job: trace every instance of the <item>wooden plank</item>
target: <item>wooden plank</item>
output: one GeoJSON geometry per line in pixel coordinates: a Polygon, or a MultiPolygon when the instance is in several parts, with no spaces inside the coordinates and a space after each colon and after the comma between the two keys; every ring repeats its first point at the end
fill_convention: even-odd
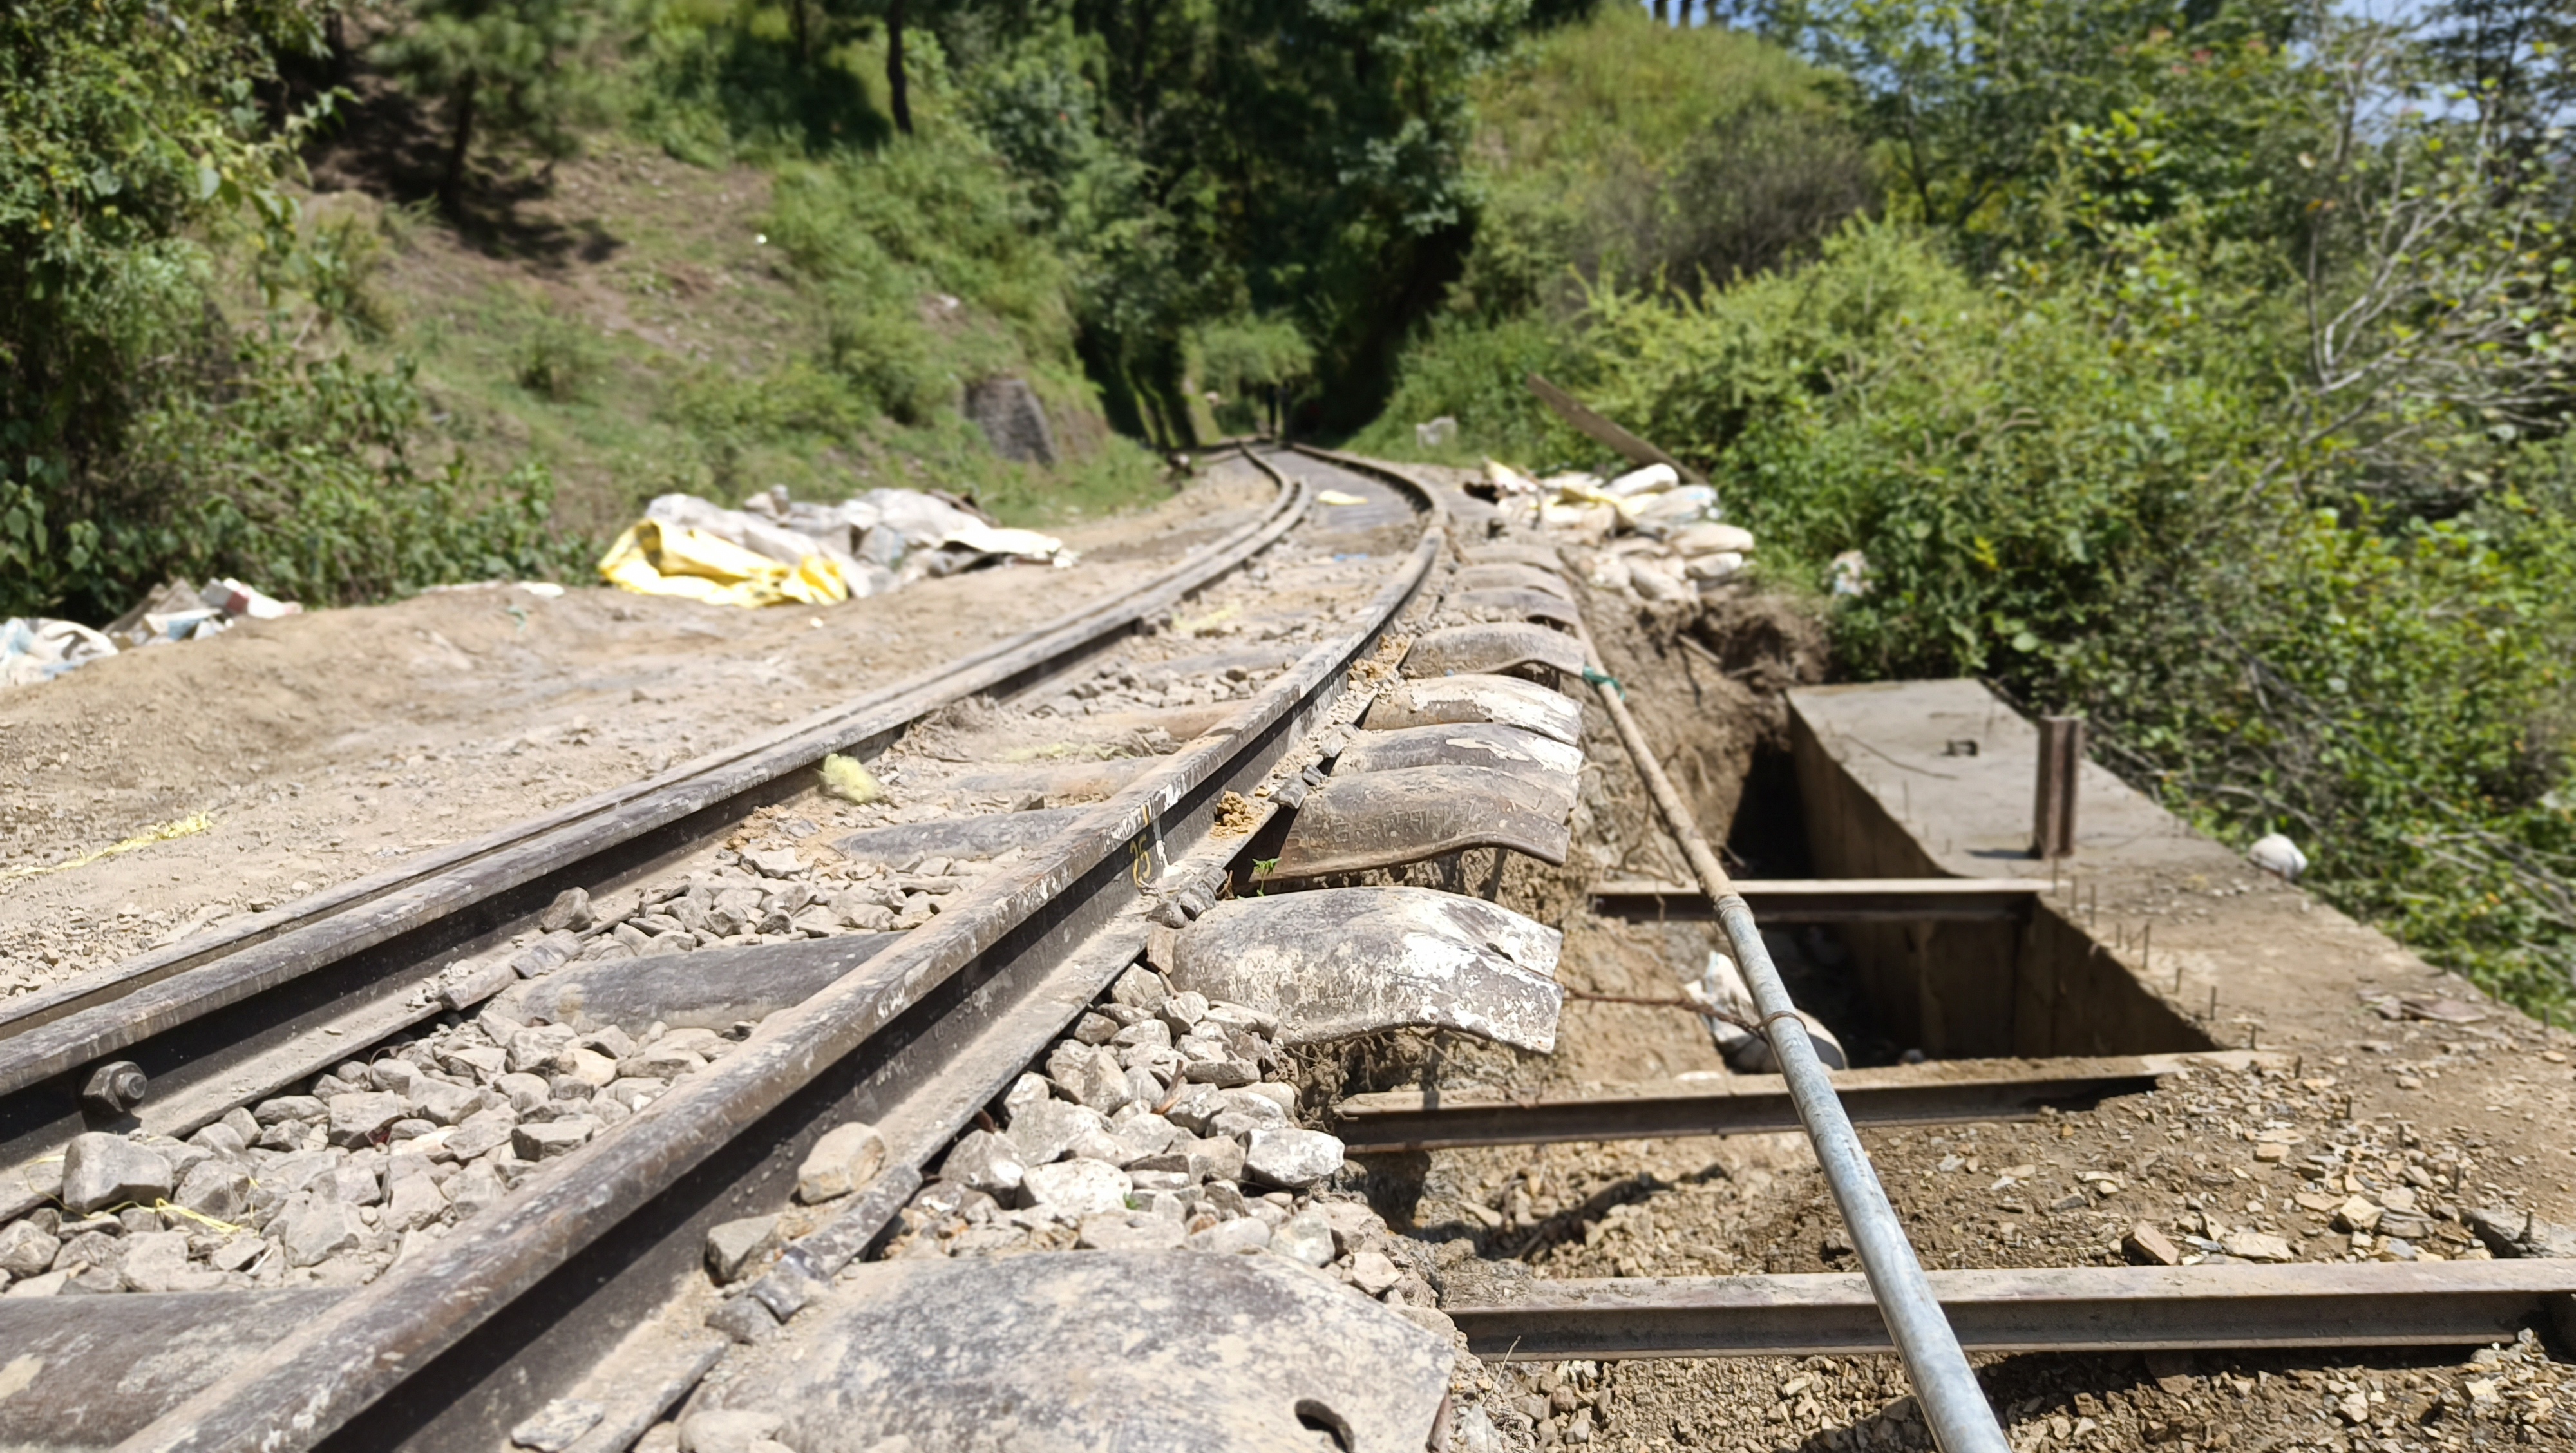
{"type": "MultiPolygon", "coordinates": [[[[2453,1345],[2507,1341],[2534,1319],[2563,1322],[2576,1284],[2576,1261],[2517,1260],[2396,1263],[2332,1263],[1929,1271],[1928,1278],[1964,1348],[1972,1352],[2065,1352],[2453,1345]]],[[[1864,1278],[1858,1272],[1697,1278],[1634,1278],[1523,1282],[1444,1308],[1479,1357],[1545,1361],[1610,1358],[1835,1355],[1887,1352],[1891,1345],[1864,1278]]]]}
{"type": "MultiPolygon", "coordinates": [[[[1735,880],[1733,885],[1763,924],[1974,921],[2010,920],[2027,913],[2036,897],[2056,888],[2048,879],[1921,878],[1909,879],[1735,880]]],[[[1591,887],[1594,912],[1603,917],[1682,921],[1713,920],[1714,908],[1697,886],[1648,880],[1607,880],[1591,887]]]]}
{"type": "Polygon", "coordinates": [[[1706,485],[1706,476],[1658,447],[1633,434],[1588,407],[1540,375],[1531,372],[1525,380],[1534,394],[1579,432],[1641,466],[1659,463],[1670,466],[1688,483],[1706,485]]]}
{"type": "MultiPolygon", "coordinates": [[[[1334,1131],[1352,1153],[1788,1131],[1801,1128],[1780,1076],[1722,1075],[1703,1080],[1605,1086],[1593,1093],[1516,1099],[1399,1091],[1356,1096],[1339,1104],[1334,1131]]],[[[2044,1106],[2070,1106],[2152,1089],[2160,1078],[2191,1068],[2239,1071],[2253,1064],[2289,1070],[2295,1058],[2284,1053],[2233,1052],[2048,1060],[1951,1061],[1837,1072],[1831,1078],[1854,1123],[1884,1127],[2033,1119],[2044,1106]]]]}

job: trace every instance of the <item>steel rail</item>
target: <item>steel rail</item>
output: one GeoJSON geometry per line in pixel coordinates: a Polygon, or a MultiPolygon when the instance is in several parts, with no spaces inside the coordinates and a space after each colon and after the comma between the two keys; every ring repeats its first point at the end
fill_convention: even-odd
{"type": "Polygon", "coordinates": [[[507,939],[568,886],[599,890],[648,875],[748,811],[802,789],[800,774],[830,752],[870,752],[923,716],[974,694],[1006,692],[1063,671],[1262,551],[1302,518],[1312,491],[1289,480],[1263,515],[1169,569],[1039,627],[642,783],[626,785],[437,853],[414,867],[361,880],[251,919],[212,941],[179,945],[11,1003],[0,1014],[0,1166],[35,1160],[91,1124],[78,1099],[78,1074],[111,1055],[135,1059],[154,1081],[140,1119],[152,1131],[184,1135],[234,1103],[326,1066],[357,1038],[379,1038],[439,1013],[443,1005],[411,1002],[421,979],[442,963],[507,939]]]}
{"type": "MultiPolygon", "coordinates": [[[[2508,1342],[2534,1322],[2576,1331],[2576,1262],[2535,1260],[1983,1269],[1930,1272],[1929,1283],[1967,1347],[1988,1353],[2434,1346],[2508,1342]]],[[[1547,1280],[1519,1283],[1442,1305],[1479,1356],[1523,1360],[1871,1354],[1889,1350],[1887,1330],[1863,1278],[1847,1272],[1709,1277],[1547,1280]]]]}
{"type": "MultiPolygon", "coordinates": [[[[1803,1128],[1796,1107],[1779,1075],[1725,1074],[1712,1080],[1608,1085],[1588,1094],[1515,1097],[1396,1091],[1357,1095],[1337,1104],[1333,1129],[1352,1153],[1778,1132],[1803,1128]]],[[[2294,1056],[2244,1051],[2016,1061],[1957,1061],[1834,1072],[1830,1077],[1848,1115],[1858,1124],[1897,1127],[2037,1119],[2044,1108],[2080,1108],[2110,1097],[2153,1091],[2163,1077],[2198,1068],[2242,1069],[2257,1062],[2290,1070],[2294,1056]]]]}
{"type": "Polygon", "coordinates": [[[127,1450],[490,1448],[516,1420],[578,1381],[595,1354],[702,1282],[696,1265],[708,1225],[783,1203],[803,1154],[825,1129],[845,1119],[913,1120],[912,1155],[929,1143],[914,1107],[927,1098],[950,1106],[950,1134],[983,1102],[957,1090],[958,1077],[988,1085],[1026,1061],[969,1052],[1017,1017],[1038,1019],[1038,1049],[1088,1002],[1060,971],[1077,962],[1099,983],[1130,959],[1090,952],[1098,941],[1142,925],[1157,846],[1208,837],[1224,796],[1251,788],[1339,698],[1348,672],[1414,600],[1446,539],[1446,515],[1435,494],[1402,481],[1425,522],[1422,536],[1343,639],[1316,647],[1223,723],[1010,866],[966,890],[938,915],[803,1004],[770,1017],[738,1047],[582,1150],[540,1171],[408,1265],[397,1267],[118,1446],[127,1450]]]}
{"type": "MultiPolygon", "coordinates": [[[[2055,888],[2047,879],[1937,879],[1735,880],[1732,887],[1767,924],[1910,923],[2019,920],[2027,918],[2039,896],[2055,888]]],[[[1706,921],[1717,917],[1714,905],[1697,886],[1641,880],[1606,880],[1590,886],[1593,909],[1598,916],[1663,921],[1706,921]]]]}

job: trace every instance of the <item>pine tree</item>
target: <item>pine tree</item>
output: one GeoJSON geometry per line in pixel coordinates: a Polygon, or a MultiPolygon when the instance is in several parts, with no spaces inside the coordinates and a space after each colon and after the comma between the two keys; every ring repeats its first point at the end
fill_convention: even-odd
{"type": "Polygon", "coordinates": [[[450,130],[437,190],[441,205],[452,215],[460,211],[467,162],[477,142],[518,140],[551,157],[570,154],[574,139],[568,127],[587,96],[580,75],[567,59],[588,37],[592,23],[588,9],[573,0],[422,0],[413,27],[377,46],[373,59],[421,97],[445,102],[450,130]]]}

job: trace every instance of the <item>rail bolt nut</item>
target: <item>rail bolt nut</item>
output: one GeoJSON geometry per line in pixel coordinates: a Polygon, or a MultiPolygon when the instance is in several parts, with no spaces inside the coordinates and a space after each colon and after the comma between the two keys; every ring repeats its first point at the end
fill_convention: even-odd
{"type": "Polygon", "coordinates": [[[80,1095],[85,1108],[102,1115],[122,1117],[145,1099],[149,1081],[140,1066],[130,1061],[116,1061],[101,1065],[92,1073],[80,1095]]]}

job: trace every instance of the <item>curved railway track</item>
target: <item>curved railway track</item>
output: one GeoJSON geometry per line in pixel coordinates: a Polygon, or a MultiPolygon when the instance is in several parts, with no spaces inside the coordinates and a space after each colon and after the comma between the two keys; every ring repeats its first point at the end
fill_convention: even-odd
{"type": "MultiPolygon", "coordinates": [[[[2004,1444],[1962,1349],[2463,1341],[2571,1301],[2564,1275],[2498,1263],[2453,1278],[2331,1266],[1937,1273],[1927,1281],[1851,1128],[2029,1115],[2152,1084],[2182,1056],[1826,1075],[1752,923],[2011,916],[2040,885],[1731,883],[1623,705],[1552,550],[1454,537],[1439,493],[1399,471],[1316,451],[1245,451],[1279,485],[1263,517],[1179,565],[1067,619],[647,782],[13,1004],[0,1016],[0,1269],[49,1217],[58,1261],[84,1233],[201,1257],[254,1247],[245,1226],[104,1186],[82,1146],[173,1142],[192,1168],[261,1151],[300,1214],[327,1203],[341,1236],[309,1258],[272,1234],[222,1272],[184,1284],[232,1294],[0,1304],[0,1444],[129,1450],[624,1449],[684,1399],[704,1410],[758,1406],[763,1386],[839,1396],[853,1342],[905,1370],[910,1323],[950,1339],[922,1356],[957,1422],[1038,1416],[1067,1360],[1100,1386],[1129,1389],[1121,1447],[1337,1447],[1408,1452],[1451,1445],[1447,1337],[1495,1359],[1739,1354],[1894,1347],[1951,1453],[2004,1444]],[[1697,879],[1647,888],[1655,913],[1717,918],[1786,1074],[1639,1094],[1479,1102],[1434,1091],[1364,1095],[1337,1106],[1332,1173],[1251,1166],[1277,1050],[1411,1024],[1543,1051],[1553,1045],[1556,934],[1499,906],[1508,855],[1564,864],[1584,745],[1587,682],[1697,879]],[[1301,1193],[1338,1173],[1344,1148],[1357,1152],[1804,1127],[1822,1154],[1866,1274],[1530,1284],[1441,1299],[1444,1315],[1340,1321],[1259,1269],[1303,1260],[1406,1311],[1399,1266],[1364,1263],[1384,1226],[1301,1193]],[[984,1260],[933,1256],[969,1222],[1000,1234],[1018,1178],[1068,1152],[1033,1153],[988,1183],[985,1156],[1051,1115],[1082,1135],[1150,1120],[1172,1152],[1131,1153],[1090,1215],[1054,1214],[1034,1178],[1012,1225],[1098,1255],[984,1260]],[[997,1353],[972,1302],[1014,1285],[1022,1314],[1122,1302],[1143,1323],[1050,1360],[997,1353]],[[1202,1345],[1320,1318],[1298,1333],[1313,1368],[1166,1368],[1169,1343],[1202,1345]],[[854,1187],[811,1197],[798,1184],[828,1134],[872,1126],[884,1157],[854,1187]],[[865,758],[892,796],[854,809],[815,797],[812,770],[828,752],[865,758]],[[394,1162],[448,1162],[428,1221],[403,1219],[394,1162]],[[1153,1260],[1150,1245],[1252,1249],[1280,1258],[1153,1260]]],[[[821,1431],[804,1408],[797,1453],[876,1448],[874,1422],[821,1431]]]]}
{"type": "MultiPolygon", "coordinates": [[[[1119,650],[1282,540],[1348,541],[1401,528],[1408,548],[1341,570],[1343,588],[1323,602],[1352,617],[1243,698],[1166,716],[1191,724],[1217,718],[1093,807],[1030,814],[1049,830],[943,900],[935,917],[901,935],[855,933],[807,942],[844,953],[821,991],[772,1016],[714,1063],[372,1283],[350,1291],[193,1298],[216,1323],[284,1335],[181,1406],[153,1407],[154,1389],[54,1388],[58,1425],[131,1434],[134,1448],[491,1447],[548,1398],[578,1384],[679,1289],[693,1282],[707,1226],[780,1194],[814,1137],[842,1118],[877,1123],[893,1153],[870,1195],[796,1248],[823,1277],[862,1248],[919,1182],[919,1170],[1137,954],[1154,907],[1176,892],[1219,885],[1241,837],[1211,839],[1221,802],[1240,817],[1249,793],[1341,694],[1348,667],[1369,653],[1425,580],[1443,537],[1435,500],[1306,458],[1260,462],[1279,484],[1278,503],[1255,525],[1113,601],[722,756],[441,854],[410,872],[366,881],[15,1005],[0,1032],[0,1114],[12,1162],[45,1164],[71,1136],[94,1128],[182,1136],[450,1011],[433,990],[444,962],[505,951],[568,888],[606,896],[701,854],[755,810],[804,793],[824,752],[878,757],[944,709],[979,698],[1032,699],[1069,682],[1111,676],[1119,650]],[[120,1060],[140,1068],[150,1088],[125,1116],[89,1089],[99,1067],[120,1060]],[[1313,510],[1318,476],[1366,503],[1313,510]]],[[[628,1348],[619,1379],[679,1378],[703,1350],[690,1345],[666,1368],[628,1348]]]]}

